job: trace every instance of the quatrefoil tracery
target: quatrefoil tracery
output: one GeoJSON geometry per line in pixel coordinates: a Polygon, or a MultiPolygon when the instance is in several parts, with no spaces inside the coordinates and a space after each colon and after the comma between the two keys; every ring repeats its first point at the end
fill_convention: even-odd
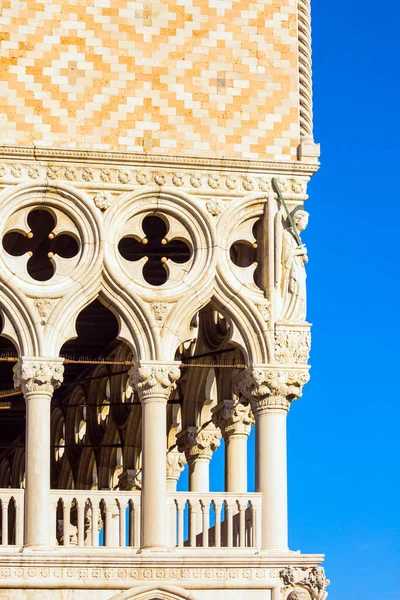
{"type": "Polygon", "coordinates": [[[69,259],[76,257],[79,251],[79,245],[76,239],[71,233],[62,231],[57,232],[57,219],[52,213],[44,209],[37,208],[30,210],[25,220],[26,214],[20,211],[11,219],[10,226],[3,237],[2,241],[5,252],[11,257],[18,259],[27,255],[29,256],[25,269],[32,278],[38,281],[46,281],[52,278],[56,270],[56,258],[69,259]]]}
{"type": "Polygon", "coordinates": [[[148,215],[143,219],[142,228],[144,234],[140,239],[137,235],[129,234],[123,237],[119,242],[118,249],[123,258],[128,261],[133,262],[143,261],[142,274],[145,281],[149,284],[155,286],[159,286],[165,284],[168,279],[170,270],[167,264],[169,260],[176,264],[182,264],[187,263],[190,259],[192,254],[188,244],[169,232],[167,225],[163,219],[154,215],[148,215]]]}

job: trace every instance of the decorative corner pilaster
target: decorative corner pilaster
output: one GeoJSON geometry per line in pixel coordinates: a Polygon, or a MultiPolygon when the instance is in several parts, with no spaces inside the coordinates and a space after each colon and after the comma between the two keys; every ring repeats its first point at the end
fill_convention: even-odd
{"type": "Polygon", "coordinates": [[[187,461],[184,453],[177,451],[179,450],[175,447],[167,453],[166,458],[166,465],[167,479],[170,479],[178,481],[187,461]]]}
{"type": "Polygon", "coordinates": [[[253,411],[256,416],[271,410],[289,412],[291,402],[301,397],[303,387],[309,380],[308,367],[302,368],[286,370],[280,367],[266,366],[256,366],[237,377],[234,383],[234,392],[250,401],[253,411]]]}
{"type": "Polygon", "coordinates": [[[130,369],[129,373],[131,384],[137,392],[141,401],[144,401],[152,397],[168,400],[171,394],[176,388],[176,383],[180,376],[179,363],[160,363],[153,361],[154,362],[142,363],[135,365],[130,369]]]}
{"type": "Polygon", "coordinates": [[[251,428],[255,421],[250,404],[244,405],[236,399],[225,399],[212,409],[213,418],[213,423],[221,430],[222,435],[225,439],[233,435],[244,435],[249,436],[251,428]]]}
{"type": "Polygon", "coordinates": [[[206,427],[201,429],[191,425],[177,435],[177,446],[179,452],[184,452],[188,463],[198,459],[204,459],[211,460],[213,452],[220,446],[221,432],[211,424],[206,427]]]}
{"type": "Polygon", "coordinates": [[[294,568],[288,567],[281,570],[279,575],[284,584],[283,591],[288,594],[283,596],[285,600],[307,600],[310,598],[313,600],[326,600],[328,595],[326,589],[330,582],[326,577],[323,567],[301,568],[294,568]]]}
{"type": "Polygon", "coordinates": [[[21,390],[24,395],[28,393],[44,393],[52,395],[55,390],[60,387],[63,380],[64,372],[63,359],[61,358],[23,357],[18,361],[14,367],[13,372],[14,387],[21,390]]]}

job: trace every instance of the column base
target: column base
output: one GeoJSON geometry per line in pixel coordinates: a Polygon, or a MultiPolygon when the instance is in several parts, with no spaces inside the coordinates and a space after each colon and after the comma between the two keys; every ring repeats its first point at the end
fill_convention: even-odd
{"type": "Polygon", "coordinates": [[[148,547],[140,548],[137,553],[143,556],[162,553],[167,553],[171,552],[171,548],[167,546],[151,546],[153,547],[148,547]]]}

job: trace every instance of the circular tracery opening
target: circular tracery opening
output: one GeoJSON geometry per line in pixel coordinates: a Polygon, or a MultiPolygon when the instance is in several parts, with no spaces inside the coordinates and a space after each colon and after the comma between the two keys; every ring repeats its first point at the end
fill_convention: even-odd
{"type": "Polygon", "coordinates": [[[142,228],[145,235],[141,240],[133,236],[126,236],[121,239],[118,246],[119,252],[126,260],[135,262],[144,258],[148,259],[143,268],[143,276],[146,282],[151,285],[158,286],[165,284],[168,279],[168,273],[165,267],[166,263],[169,259],[178,264],[183,264],[189,261],[191,254],[190,248],[185,242],[177,238],[170,239],[167,237],[168,229],[166,224],[162,218],[152,215],[144,217],[142,224],[142,228]]]}
{"type": "Polygon", "coordinates": [[[63,233],[55,234],[56,222],[55,217],[48,210],[42,209],[34,209],[29,212],[27,219],[29,229],[26,233],[20,230],[8,231],[3,238],[3,248],[11,256],[18,257],[28,254],[27,271],[32,278],[38,281],[46,281],[52,278],[55,272],[55,264],[51,259],[56,255],[66,259],[73,258],[78,254],[79,248],[78,242],[71,234],[63,233]]]}

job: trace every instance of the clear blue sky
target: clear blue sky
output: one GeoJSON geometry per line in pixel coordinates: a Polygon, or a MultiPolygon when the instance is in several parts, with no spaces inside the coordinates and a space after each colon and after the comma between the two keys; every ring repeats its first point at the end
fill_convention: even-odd
{"type": "MultiPolygon", "coordinates": [[[[400,4],[394,0],[380,3],[370,0],[313,0],[313,21],[315,134],[322,147],[321,168],[309,187],[310,195],[307,206],[311,216],[309,227],[303,237],[308,247],[310,260],[308,268],[309,320],[313,323],[312,376],[302,399],[293,405],[288,419],[290,548],[306,552],[324,552],[326,573],[331,580],[328,600],[400,600],[400,470],[399,466],[400,390],[399,316],[400,275],[398,255],[400,251],[399,168],[399,119],[400,95],[399,40],[400,4]]],[[[221,474],[223,452],[221,447],[212,460],[212,490],[224,489],[221,474]]]]}

